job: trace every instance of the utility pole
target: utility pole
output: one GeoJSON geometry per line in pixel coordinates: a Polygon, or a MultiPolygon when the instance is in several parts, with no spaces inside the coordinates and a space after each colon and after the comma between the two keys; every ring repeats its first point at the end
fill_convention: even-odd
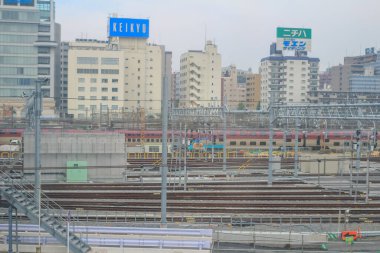
{"type": "Polygon", "coordinates": [[[227,108],[227,98],[228,97],[224,96],[223,111],[223,172],[226,172],[227,168],[227,164],[226,166],[227,160],[226,162],[227,156],[226,146],[227,144],[227,108]]]}
{"type": "Polygon", "coordinates": [[[354,200],[355,204],[357,200],[358,184],[358,180],[360,167],[360,163],[361,147],[361,131],[362,130],[358,129],[356,131],[356,156],[356,178],[355,193],[354,200]]]}
{"type": "Polygon", "coordinates": [[[185,122],[185,141],[184,158],[184,171],[185,175],[184,180],[184,190],[187,191],[187,183],[188,179],[187,170],[187,145],[188,141],[187,134],[187,126],[185,122]]]}
{"type": "Polygon", "coordinates": [[[297,116],[296,121],[295,138],[295,148],[294,165],[294,176],[297,177],[298,177],[298,153],[299,135],[299,128],[300,126],[299,119],[297,116]]]}
{"type": "MultiPolygon", "coordinates": [[[[167,226],[167,176],[168,172],[167,155],[167,143],[168,121],[168,78],[165,69],[165,74],[163,79],[162,100],[162,138],[162,154],[161,177],[161,227],[166,228],[167,226]]],[[[166,67],[166,60],[165,65],[166,67]]]]}

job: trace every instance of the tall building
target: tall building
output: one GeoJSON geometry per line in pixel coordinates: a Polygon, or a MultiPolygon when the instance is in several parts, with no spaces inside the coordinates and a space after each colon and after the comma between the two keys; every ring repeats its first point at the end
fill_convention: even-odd
{"type": "Polygon", "coordinates": [[[61,42],[60,45],[60,95],[59,93],[60,98],[60,102],[58,108],[59,108],[59,112],[61,117],[65,117],[67,114],[68,94],[68,58],[69,42],[61,42]]]}
{"type": "Polygon", "coordinates": [[[42,83],[42,88],[43,96],[53,98],[59,97],[59,75],[56,69],[59,65],[59,53],[57,47],[60,40],[60,26],[55,23],[55,4],[54,0],[1,0],[0,6],[0,97],[19,97],[24,92],[29,92],[35,88],[35,81],[39,78],[43,78],[47,81],[42,83]]]}
{"type": "Polygon", "coordinates": [[[247,75],[246,88],[246,105],[247,109],[252,110],[258,110],[260,109],[261,91],[261,75],[259,74],[248,73],[247,75]]]}
{"type": "MultiPolygon", "coordinates": [[[[171,82],[171,60],[172,56],[171,52],[165,52],[165,47],[160,45],[149,44],[146,37],[120,36],[110,34],[110,41],[84,40],[79,40],[70,43],[68,54],[68,113],[75,118],[89,117],[91,112],[102,113],[109,111],[115,112],[144,110],[146,114],[161,114],[161,99],[163,78],[166,74],[169,85],[171,82]]],[[[129,22],[128,25],[135,25],[142,20],[122,19],[110,19],[120,23],[110,26],[110,30],[118,29],[129,22]]]]}
{"type": "MultiPolygon", "coordinates": [[[[360,74],[354,74],[350,76],[349,85],[349,91],[352,92],[356,92],[361,93],[359,92],[379,93],[380,91],[380,57],[377,57],[377,61],[373,63],[366,64],[364,67],[364,73],[360,74]]],[[[380,51],[377,53],[380,54],[380,51]]]]}
{"type": "Polygon", "coordinates": [[[172,99],[171,97],[174,107],[178,107],[179,106],[180,94],[180,72],[174,72],[172,75],[172,99]]]}
{"type": "Polygon", "coordinates": [[[336,66],[331,67],[326,71],[330,73],[331,78],[331,82],[329,85],[331,86],[331,90],[335,92],[349,92],[349,85],[350,79],[352,75],[364,75],[364,67],[368,64],[376,62],[377,56],[374,50],[366,50],[366,54],[364,55],[349,57],[344,57],[344,63],[336,66]]]}
{"type": "Polygon", "coordinates": [[[275,53],[261,60],[260,72],[261,76],[261,106],[264,110],[268,109],[272,95],[273,102],[278,103],[290,104],[293,103],[316,103],[317,99],[316,94],[318,87],[319,58],[311,58],[305,55],[297,54],[294,56],[284,56],[281,51],[271,50],[275,53]]]}
{"type": "Polygon", "coordinates": [[[191,50],[181,55],[180,62],[180,95],[179,106],[183,108],[192,107],[210,107],[214,106],[216,107],[221,105],[221,56],[217,51],[217,46],[210,41],[207,40],[204,51],[199,51],[191,50]]]}
{"type": "Polygon", "coordinates": [[[232,109],[246,109],[246,72],[239,71],[239,76],[235,65],[231,65],[228,67],[223,69],[222,74],[222,97],[226,96],[227,102],[227,106],[232,109]]]}

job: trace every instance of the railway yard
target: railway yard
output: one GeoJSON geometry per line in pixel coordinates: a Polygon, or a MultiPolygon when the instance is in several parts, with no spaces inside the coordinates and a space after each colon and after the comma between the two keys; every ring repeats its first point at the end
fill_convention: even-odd
{"type": "MultiPolygon", "coordinates": [[[[167,228],[175,229],[197,229],[209,231],[210,238],[189,238],[185,235],[179,234],[168,243],[174,243],[167,248],[201,248],[207,252],[250,252],[252,248],[258,252],[304,252],[328,251],[327,248],[338,250],[330,252],[345,252],[349,249],[368,250],[378,250],[377,242],[380,235],[380,160],[376,152],[371,153],[370,162],[365,151],[358,157],[354,152],[322,150],[318,151],[302,150],[296,154],[290,147],[286,155],[278,151],[272,163],[273,171],[272,183],[268,185],[268,173],[269,161],[266,150],[257,153],[243,152],[238,149],[230,151],[224,165],[221,151],[189,152],[185,157],[184,151],[170,153],[168,163],[166,206],[167,228]],[[353,247],[340,239],[342,231],[356,231],[363,236],[353,247]],[[183,240],[192,240],[187,247],[183,246],[183,240]]],[[[54,138],[65,138],[63,134],[44,142],[50,149],[43,150],[44,158],[51,165],[44,165],[40,175],[43,180],[41,202],[48,213],[54,211],[47,216],[58,216],[65,220],[69,219],[75,229],[90,226],[95,230],[106,227],[118,227],[127,232],[129,228],[160,229],[162,218],[162,193],[161,154],[130,152],[126,154],[123,145],[113,147],[107,153],[93,146],[107,147],[107,137],[99,137],[99,143],[80,144],[80,149],[74,147],[79,138],[74,138],[74,143],[60,144],[54,138]],[[71,154],[79,161],[92,152],[102,153],[105,162],[110,156],[117,161],[110,165],[103,164],[101,158],[78,169],[86,172],[86,177],[74,176],[69,177],[69,168],[50,161],[66,161],[71,154]],[[121,165],[125,158],[126,164],[121,165]]],[[[33,199],[35,189],[33,182],[35,172],[33,167],[24,165],[25,163],[4,163],[3,185],[15,187],[15,199],[10,202],[14,205],[20,200],[19,191],[33,199]]],[[[122,239],[107,232],[95,233],[87,232],[95,246],[107,241],[109,248],[120,247],[136,250],[136,240],[144,240],[142,247],[162,248],[162,241],[154,241],[154,246],[147,246],[149,241],[158,239],[154,235],[146,234],[122,239]]],[[[1,201],[0,219],[6,224],[9,218],[8,209],[10,200],[5,193],[1,201]]],[[[20,227],[20,240],[38,241],[34,234],[30,232],[30,227],[20,227]]],[[[26,214],[22,212],[11,215],[23,226],[30,222],[27,209],[26,214]]],[[[53,243],[48,234],[44,234],[47,247],[53,243]]],[[[30,159],[25,155],[32,153],[24,144],[24,159],[30,159]]],[[[120,138],[120,135],[109,135],[113,138],[120,138]]],[[[0,235],[6,236],[5,232],[0,231],[0,235]]]]}
{"type": "MultiPolygon", "coordinates": [[[[267,159],[236,158],[227,160],[228,170],[222,171],[221,161],[214,162],[196,159],[190,159],[187,164],[187,177],[185,181],[184,171],[178,168],[170,170],[168,176],[167,211],[168,227],[188,227],[222,229],[248,231],[255,229],[266,231],[286,231],[290,228],[295,232],[307,232],[326,233],[346,229],[376,230],[380,223],[380,173],[376,168],[371,171],[370,178],[371,192],[367,202],[365,195],[366,188],[365,171],[353,172],[352,183],[348,172],[337,173],[325,172],[320,175],[319,184],[317,182],[318,174],[300,172],[297,177],[292,176],[294,163],[292,159],[284,160],[281,169],[275,171],[272,187],[267,185],[267,159]],[[349,215],[344,213],[349,209],[349,215]]],[[[66,210],[71,210],[72,217],[78,222],[84,222],[96,225],[136,227],[159,227],[161,210],[161,181],[156,159],[130,159],[128,163],[127,174],[120,182],[56,183],[44,183],[41,188],[48,198],[66,210]]],[[[224,252],[233,245],[244,248],[245,243],[241,244],[225,243],[221,242],[215,252],[224,252]]],[[[309,249],[319,249],[320,244],[309,244],[309,249]]],[[[340,248],[340,243],[330,242],[340,248]]],[[[282,244],[280,249],[287,246],[282,244]]],[[[169,159],[169,163],[176,163],[169,159]]]]}

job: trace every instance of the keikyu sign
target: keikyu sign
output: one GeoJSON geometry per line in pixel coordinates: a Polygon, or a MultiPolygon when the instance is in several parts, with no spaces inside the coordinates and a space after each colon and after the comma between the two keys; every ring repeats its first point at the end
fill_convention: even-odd
{"type": "Polygon", "coordinates": [[[110,18],[109,23],[109,36],[112,37],[119,37],[142,38],[148,38],[149,36],[149,20],[147,19],[140,19],[118,18],[110,18]]]}

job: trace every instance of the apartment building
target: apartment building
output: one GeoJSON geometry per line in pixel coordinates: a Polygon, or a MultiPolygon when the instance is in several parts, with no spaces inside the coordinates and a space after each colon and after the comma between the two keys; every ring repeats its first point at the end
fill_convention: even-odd
{"type": "Polygon", "coordinates": [[[264,110],[268,109],[271,99],[275,103],[289,104],[298,103],[317,103],[317,98],[316,94],[319,83],[319,58],[311,58],[305,55],[286,56],[276,53],[261,60],[260,72],[261,76],[261,106],[264,110]]]}
{"type": "Polygon", "coordinates": [[[191,50],[181,55],[180,62],[180,94],[179,107],[183,108],[196,107],[210,107],[214,106],[216,107],[221,105],[221,56],[217,50],[217,46],[210,41],[207,40],[204,51],[191,50]]]}

